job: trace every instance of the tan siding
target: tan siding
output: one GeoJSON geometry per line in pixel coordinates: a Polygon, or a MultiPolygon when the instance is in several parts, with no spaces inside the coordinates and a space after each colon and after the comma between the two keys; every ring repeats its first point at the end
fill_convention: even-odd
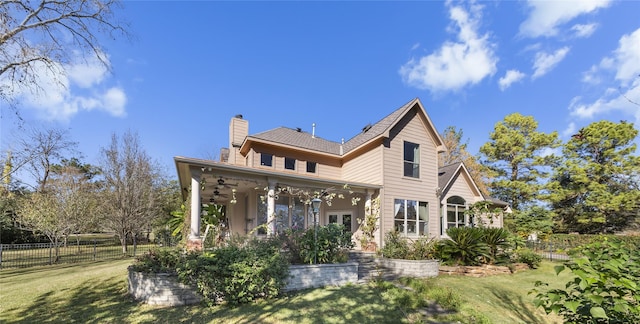
{"type": "Polygon", "coordinates": [[[439,204],[436,194],[438,172],[437,167],[437,155],[436,146],[432,137],[427,130],[425,120],[415,113],[409,112],[393,129],[387,145],[384,150],[384,195],[382,199],[382,232],[393,230],[393,213],[394,199],[408,199],[429,202],[429,236],[439,236],[439,204]],[[404,141],[420,144],[420,179],[403,177],[403,157],[404,141]]]}
{"type": "Polygon", "coordinates": [[[341,179],[342,175],[342,171],[339,158],[328,157],[321,155],[314,155],[303,152],[283,148],[275,146],[260,144],[256,144],[251,149],[248,154],[252,163],[250,167],[293,174],[298,174],[310,176],[317,176],[320,178],[337,179],[341,179]],[[260,165],[261,152],[273,154],[273,166],[269,167],[260,165]],[[284,167],[284,157],[288,157],[296,159],[296,170],[286,170],[284,167]],[[306,173],[306,161],[316,162],[316,173],[306,173]]]}
{"type": "Polygon", "coordinates": [[[470,189],[469,184],[462,175],[458,174],[454,178],[452,183],[447,191],[443,193],[444,197],[443,201],[446,201],[450,197],[455,196],[459,196],[465,199],[466,203],[470,205],[471,204],[475,203],[478,197],[474,195],[473,191],[470,189]]]}
{"type": "Polygon", "coordinates": [[[344,163],[342,170],[343,180],[348,181],[361,182],[365,183],[380,184],[382,183],[382,169],[383,145],[378,146],[344,163]]]}

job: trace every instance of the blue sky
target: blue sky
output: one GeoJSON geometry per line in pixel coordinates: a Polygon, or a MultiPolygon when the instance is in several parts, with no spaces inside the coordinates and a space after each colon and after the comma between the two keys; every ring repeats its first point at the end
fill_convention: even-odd
{"type": "MultiPolygon", "coordinates": [[[[129,22],[133,40],[104,40],[104,50],[112,67],[110,72],[91,62],[70,66],[71,73],[63,77],[69,87],[50,90],[47,95],[36,98],[24,93],[19,99],[23,118],[29,123],[48,123],[69,128],[86,162],[97,163],[100,148],[108,146],[112,132],[137,131],[147,152],[164,166],[169,176],[175,177],[173,156],[218,158],[220,148],[228,146],[228,123],[235,114],[242,114],[249,122],[250,134],[284,126],[311,131],[311,125],[316,122],[316,135],[333,141],[348,140],[367,124],[375,122],[415,97],[419,97],[439,132],[452,125],[462,129],[473,154],[487,141],[495,123],[514,112],[534,116],[543,132],[558,131],[564,141],[581,127],[601,119],[630,121],[640,126],[640,104],[640,85],[640,1],[521,1],[443,2],[437,1],[377,2],[352,1],[311,2],[189,2],[127,1],[119,14],[129,22]]],[[[2,149],[10,148],[17,129],[15,119],[2,108],[2,149]]]]}

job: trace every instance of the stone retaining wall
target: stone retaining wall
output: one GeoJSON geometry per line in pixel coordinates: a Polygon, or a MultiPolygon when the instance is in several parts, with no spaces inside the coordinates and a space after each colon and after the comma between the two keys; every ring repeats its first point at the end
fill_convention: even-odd
{"type": "Polygon", "coordinates": [[[152,305],[169,306],[196,304],[201,301],[201,296],[195,293],[196,289],[178,282],[176,275],[161,273],[157,274],[149,273],[143,273],[129,270],[128,275],[128,291],[135,299],[152,305]]]}
{"type": "Polygon", "coordinates": [[[521,263],[517,263],[513,265],[513,270],[506,266],[487,265],[477,266],[440,266],[440,274],[445,275],[461,275],[473,277],[483,277],[502,274],[511,274],[511,273],[529,269],[528,265],[521,263]]]}
{"type": "MultiPolygon", "coordinates": [[[[171,306],[195,304],[201,302],[201,296],[197,294],[195,288],[179,283],[175,275],[142,273],[129,270],[128,275],[128,291],[135,299],[152,305],[171,306]]],[[[327,286],[340,286],[349,283],[356,283],[358,279],[358,262],[348,262],[338,264],[292,265],[289,269],[290,273],[284,291],[290,291],[327,286]]]]}
{"type": "Polygon", "coordinates": [[[410,260],[398,259],[378,258],[376,261],[380,267],[389,273],[395,276],[424,278],[429,277],[436,277],[439,273],[439,260],[410,260]]]}
{"type": "Polygon", "coordinates": [[[340,286],[349,283],[355,283],[358,279],[358,262],[346,262],[348,263],[330,264],[302,265],[292,265],[288,268],[290,272],[287,284],[283,291],[288,291],[327,286],[340,286]]]}

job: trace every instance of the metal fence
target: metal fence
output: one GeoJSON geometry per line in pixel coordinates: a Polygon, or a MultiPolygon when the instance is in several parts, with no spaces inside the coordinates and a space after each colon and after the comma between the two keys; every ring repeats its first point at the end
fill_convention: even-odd
{"type": "Polygon", "coordinates": [[[154,243],[139,244],[135,247],[131,244],[127,246],[127,251],[123,252],[122,246],[112,239],[101,240],[83,241],[66,244],[61,243],[57,245],[50,243],[8,244],[0,244],[0,269],[5,268],[21,268],[48,265],[67,263],[73,263],[130,257],[158,246],[154,243]]]}
{"type": "Polygon", "coordinates": [[[551,261],[563,261],[570,260],[570,256],[566,253],[568,249],[572,248],[572,246],[550,243],[552,242],[532,241],[527,241],[527,247],[531,249],[543,257],[551,261]]]}

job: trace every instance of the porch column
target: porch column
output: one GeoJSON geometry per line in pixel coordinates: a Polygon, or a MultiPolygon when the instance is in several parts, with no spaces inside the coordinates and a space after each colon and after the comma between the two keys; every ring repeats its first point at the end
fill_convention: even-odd
{"type": "Polygon", "coordinates": [[[275,192],[276,182],[269,180],[268,184],[267,205],[267,235],[271,236],[275,234],[276,232],[275,208],[275,192]]]}
{"type": "Polygon", "coordinates": [[[188,237],[187,246],[187,250],[202,250],[202,240],[200,236],[201,210],[201,205],[200,184],[201,174],[200,170],[192,169],[191,172],[191,197],[190,220],[190,232],[188,237]]]}
{"type": "MultiPolygon", "coordinates": [[[[370,190],[366,188],[365,193],[365,200],[364,204],[365,216],[366,217],[367,210],[368,210],[370,214],[372,211],[371,206],[372,208],[372,194],[370,190]]],[[[381,217],[378,217],[378,219],[376,223],[378,229],[374,235],[374,242],[380,247],[382,246],[382,242],[380,242],[380,239],[381,235],[379,235],[380,231],[380,227],[381,217]]]]}

